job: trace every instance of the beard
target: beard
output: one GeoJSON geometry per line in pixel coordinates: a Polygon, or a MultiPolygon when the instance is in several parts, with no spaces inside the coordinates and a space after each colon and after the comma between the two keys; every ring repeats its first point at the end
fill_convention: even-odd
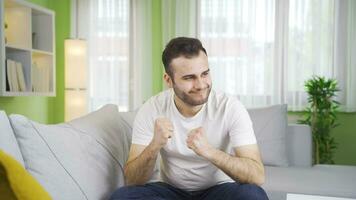
{"type": "Polygon", "coordinates": [[[206,88],[198,90],[199,91],[190,91],[187,93],[181,90],[175,85],[173,85],[173,89],[175,93],[176,96],[186,104],[190,106],[198,106],[203,104],[207,102],[211,91],[211,85],[208,85],[206,88]],[[203,98],[201,98],[193,97],[198,93],[203,93],[203,98]]]}

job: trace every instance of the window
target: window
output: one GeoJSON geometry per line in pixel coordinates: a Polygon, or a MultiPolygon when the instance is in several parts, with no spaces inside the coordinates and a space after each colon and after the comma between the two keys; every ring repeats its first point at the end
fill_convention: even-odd
{"type": "Polygon", "coordinates": [[[201,0],[201,38],[208,51],[214,84],[215,89],[222,90],[228,93],[240,96],[240,98],[245,97],[250,97],[259,98],[270,94],[269,75],[272,71],[274,61],[273,52],[275,24],[275,2],[271,0],[249,1],[221,0],[201,0]]]}
{"type": "Polygon", "coordinates": [[[89,40],[89,67],[90,85],[89,110],[95,110],[103,105],[110,103],[118,105],[120,111],[127,111],[129,108],[129,52],[129,19],[130,9],[129,0],[102,0],[100,1],[90,1],[89,40]]]}
{"type": "Polygon", "coordinates": [[[339,1],[333,0],[286,0],[282,1],[270,0],[200,0],[200,14],[198,21],[200,28],[199,35],[208,52],[214,88],[237,96],[247,107],[256,107],[284,103],[288,103],[289,110],[302,110],[306,104],[306,94],[304,90],[304,82],[313,75],[317,75],[335,78],[338,70],[344,70],[335,65],[335,45],[339,39],[335,35],[337,21],[335,7],[339,1]]]}

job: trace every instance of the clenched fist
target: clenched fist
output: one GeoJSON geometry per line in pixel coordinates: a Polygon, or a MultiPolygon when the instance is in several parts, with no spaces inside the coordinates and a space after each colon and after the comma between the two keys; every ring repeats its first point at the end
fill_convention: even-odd
{"type": "Polygon", "coordinates": [[[154,129],[154,134],[153,138],[151,142],[154,146],[160,149],[161,148],[165,146],[169,138],[170,138],[173,136],[173,132],[174,130],[172,122],[168,119],[163,117],[162,118],[158,118],[155,120],[154,129]]]}
{"type": "Polygon", "coordinates": [[[186,140],[188,148],[192,149],[196,154],[203,157],[208,158],[210,154],[210,152],[213,148],[209,143],[207,139],[203,128],[201,127],[200,127],[190,131],[186,140]]]}

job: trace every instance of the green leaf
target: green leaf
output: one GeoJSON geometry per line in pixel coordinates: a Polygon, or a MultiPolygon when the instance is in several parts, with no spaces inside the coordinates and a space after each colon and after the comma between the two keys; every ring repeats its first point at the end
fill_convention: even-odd
{"type": "Polygon", "coordinates": [[[313,139],[313,144],[316,145],[315,148],[314,162],[320,161],[320,163],[326,163],[330,164],[334,163],[333,159],[334,151],[337,147],[337,143],[335,142],[333,137],[331,137],[330,133],[332,129],[339,125],[336,123],[337,119],[336,113],[339,107],[340,103],[335,100],[338,91],[340,91],[336,79],[330,79],[325,77],[319,76],[313,76],[308,80],[306,80],[304,84],[305,90],[308,95],[308,105],[305,110],[305,114],[303,116],[304,119],[298,120],[298,123],[307,124],[311,126],[313,139]]]}

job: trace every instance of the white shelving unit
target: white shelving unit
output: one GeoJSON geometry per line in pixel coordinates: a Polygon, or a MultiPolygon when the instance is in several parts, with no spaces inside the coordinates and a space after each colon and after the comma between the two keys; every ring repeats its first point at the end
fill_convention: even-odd
{"type": "MultiPolygon", "coordinates": [[[[55,75],[56,70],[55,63],[55,13],[50,10],[33,4],[23,0],[0,0],[0,20],[1,24],[0,29],[0,96],[56,96],[55,75]],[[7,60],[11,60],[21,64],[22,68],[25,85],[25,89],[22,88],[16,89],[10,87],[10,81],[16,81],[16,76],[8,78],[7,65],[7,60]],[[7,28],[4,27],[7,23],[7,28]]],[[[21,72],[17,77],[18,81],[21,79],[21,72]]]]}

